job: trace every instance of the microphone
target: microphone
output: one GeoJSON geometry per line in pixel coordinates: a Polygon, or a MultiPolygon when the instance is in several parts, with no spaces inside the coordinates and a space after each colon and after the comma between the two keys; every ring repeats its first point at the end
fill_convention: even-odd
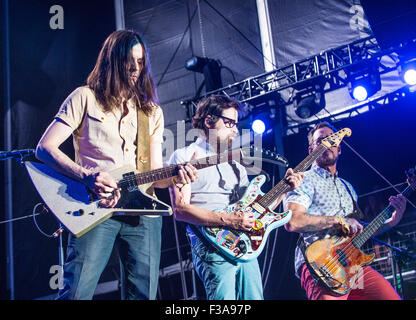
{"type": "Polygon", "coordinates": [[[20,150],[13,150],[9,152],[4,151],[0,152],[0,160],[5,160],[13,158],[21,158],[35,154],[35,150],[33,149],[24,149],[20,150]]]}

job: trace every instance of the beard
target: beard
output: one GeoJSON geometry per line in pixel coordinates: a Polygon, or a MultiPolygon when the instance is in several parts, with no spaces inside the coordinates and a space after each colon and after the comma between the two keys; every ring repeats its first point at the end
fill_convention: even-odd
{"type": "Polygon", "coordinates": [[[338,158],[338,154],[337,154],[333,151],[331,149],[327,149],[319,158],[317,158],[316,162],[319,167],[326,167],[334,165],[337,162],[338,158]]]}
{"type": "Polygon", "coordinates": [[[231,134],[225,137],[221,137],[221,138],[217,136],[216,139],[216,143],[217,153],[222,153],[230,149],[231,149],[232,145],[233,145],[233,141],[236,135],[235,134],[231,134]]]}
{"type": "Polygon", "coordinates": [[[223,139],[217,138],[217,147],[218,153],[221,153],[231,148],[233,143],[234,135],[230,136],[227,136],[227,137],[223,139]]]}

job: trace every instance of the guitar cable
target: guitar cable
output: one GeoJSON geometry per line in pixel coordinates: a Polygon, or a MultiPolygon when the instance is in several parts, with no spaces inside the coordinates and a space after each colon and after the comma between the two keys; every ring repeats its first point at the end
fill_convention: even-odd
{"type": "MultiPolygon", "coordinates": [[[[38,224],[36,218],[36,216],[46,211],[47,212],[49,211],[46,206],[42,203],[39,203],[34,206],[32,213],[33,220],[36,227],[40,233],[49,238],[56,238],[63,232],[63,228],[61,227],[51,234],[48,234],[41,229],[38,224]],[[43,206],[42,211],[43,212],[37,213],[36,212],[37,208],[42,205],[43,206]]],[[[31,216],[26,216],[29,217],[31,216]]]]}
{"type": "Polygon", "coordinates": [[[32,212],[32,214],[25,216],[15,218],[7,220],[1,221],[0,220],[0,224],[12,223],[13,222],[25,219],[30,218],[32,217],[35,224],[35,225],[39,231],[41,233],[47,237],[54,238],[58,237],[63,231],[63,228],[61,227],[51,234],[50,235],[41,230],[36,220],[36,216],[40,215],[43,212],[40,212],[36,213],[37,208],[41,205],[43,205],[43,209],[44,211],[48,211],[48,209],[42,204],[44,203],[39,203],[37,204],[36,204],[32,212]]]}

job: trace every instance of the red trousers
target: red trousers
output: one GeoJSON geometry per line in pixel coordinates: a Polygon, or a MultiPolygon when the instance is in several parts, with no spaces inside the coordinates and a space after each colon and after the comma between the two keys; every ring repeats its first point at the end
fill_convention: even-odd
{"type": "Polygon", "coordinates": [[[339,295],[330,291],[315,281],[305,263],[301,271],[301,287],[304,289],[309,300],[400,300],[400,297],[386,279],[379,273],[369,266],[364,266],[357,280],[357,286],[346,295],[339,295]]]}

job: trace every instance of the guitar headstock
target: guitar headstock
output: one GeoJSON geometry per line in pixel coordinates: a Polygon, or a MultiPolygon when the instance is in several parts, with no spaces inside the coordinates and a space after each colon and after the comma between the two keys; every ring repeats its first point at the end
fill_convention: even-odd
{"type": "Polygon", "coordinates": [[[277,153],[266,149],[255,147],[257,146],[251,145],[248,147],[244,147],[240,148],[242,159],[247,158],[245,159],[254,158],[261,158],[261,160],[267,162],[275,164],[284,165],[284,166],[288,167],[289,163],[287,159],[284,158],[284,157],[277,153]]]}
{"type": "Polygon", "coordinates": [[[415,191],[416,189],[416,172],[415,168],[410,169],[405,172],[407,177],[407,182],[415,191]]]}
{"type": "Polygon", "coordinates": [[[322,144],[324,145],[328,148],[335,147],[339,146],[341,142],[345,136],[351,136],[352,131],[348,128],[344,128],[332,134],[321,141],[322,144]]]}

